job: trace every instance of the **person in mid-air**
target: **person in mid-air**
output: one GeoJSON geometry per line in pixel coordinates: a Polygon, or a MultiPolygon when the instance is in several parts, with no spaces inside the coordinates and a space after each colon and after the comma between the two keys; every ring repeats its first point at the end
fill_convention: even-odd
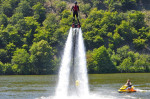
{"type": "Polygon", "coordinates": [[[132,85],[130,80],[128,78],[126,85],[127,85],[127,89],[131,89],[132,85]]]}
{"type": "Polygon", "coordinates": [[[78,13],[80,10],[79,11],[79,6],[77,5],[77,1],[74,2],[74,4],[76,5],[72,6],[71,11],[73,11],[73,24],[75,20],[75,15],[76,17],[79,25],[80,23],[78,17],[78,13]]]}

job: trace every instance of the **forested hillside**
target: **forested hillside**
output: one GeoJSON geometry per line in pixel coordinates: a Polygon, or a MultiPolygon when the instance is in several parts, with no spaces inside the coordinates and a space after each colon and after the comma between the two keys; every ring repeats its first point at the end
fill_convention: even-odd
{"type": "MultiPolygon", "coordinates": [[[[74,0],[0,0],[0,74],[52,74],[57,73],[61,59],[62,54],[65,43],[68,33],[68,31],[71,26],[73,17],[70,9],[73,4],[74,0]]],[[[89,73],[103,73],[126,72],[150,72],[150,10],[150,0],[77,0],[80,8],[79,18],[81,23],[87,54],[87,65],[89,73]]]]}

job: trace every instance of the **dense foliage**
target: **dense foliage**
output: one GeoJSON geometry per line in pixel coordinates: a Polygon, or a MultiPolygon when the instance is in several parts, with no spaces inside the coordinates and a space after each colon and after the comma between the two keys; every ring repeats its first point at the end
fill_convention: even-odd
{"type": "MultiPolygon", "coordinates": [[[[0,0],[0,74],[52,74],[57,73],[62,54],[65,41],[68,34],[68,31],[72,23],[72,13],[70,13],[70,9],[73,2],[70,2],[70,0],[0,0]]],[[[126,72],[150,72],[150,27],[145,20],[145,14],[140,10],[149,8],[143,4],[150,4],[150,0],[84,0],[78,0],[80,8],[80,13],[79,15],[82,27],[87,53],[87,61],[88,69],[89,73],[103,73],[126,72]]]]}

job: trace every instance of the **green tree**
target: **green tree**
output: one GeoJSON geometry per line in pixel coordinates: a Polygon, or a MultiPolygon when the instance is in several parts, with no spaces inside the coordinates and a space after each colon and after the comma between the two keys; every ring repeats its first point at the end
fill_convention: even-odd
{"type": "Polygon", "coordinates": [[[104,33],[107,33],[107,25],[104,25],[103,28],[100,26],[100,23],[103,16],[103,12],[102,10],[98,11],[96,10],[98,9],[94,9],[90,12],[89,16],[83,24],[82,28],[83,27],[84,36],[85,40],[85,45],[86,43],[87,49],[93,50],[91,49],[96,48],[97,48],[102,45],[104,44],[104,40],[101,36],[104,34],[107,35],[104,33]],[[99,28],[101,29],[98,29],[99,28]]]}
{"type": "Polygon", "coordinates": [[[104,0],[104,4],[106,5],[110,12],[111,11],[117,11],[115,10],[120,11],[122,7],[122,3],[118,0],[104,0]]]}
{"type": "Polygon", "coordinates": [[[121,61],[122,61],[119,55],[120,54],[115,54],[115,52],[113,51],[111,56],[111,60],[115,66],[119,66],[121,61]]]}
{"type": "Polygon", "coordinates": [[[112,72],[116,72],[116,69],[114,65],[111,60],[106,48],[103,46],[99,47],[98,49],[94,49],[93,53],[94,63],[96,63],[95,67],[97,68],[97,73],[105,73],[112,72]]]}
{"type": "Polygon", "coordinates": [[[61,53],[59,53],[62,49],[63,51],[64,44],[68,34],[66,34],[68,29],[70,28],[67,26],[59,28],[54,32],[54,33],[52,37],[50,38],[51,42],[48,43],[53,46],[55,49],[56,47],[56,49],[58,53],[57,55],[61,53]]]}
{"type": "Polygon", "coordinates": [[[51,68],[52,64],[53,56],[53,52],[52,48],[48,43],[47,41],[42,40],[36,43],[33,43],[32,47],[30,48],[30,52],[31,54],[30,59],[32,66],[32,73],[37,74],[46,74],[50,73],[50,71],[54,68],[51,68]]]}
{"type": "MultiPolygon", "coordinates": [[[[11,5],[13,11],[14,13],[14,9],[19,5],[17,4],[21,1],[19,0],[9,0],[9,1],[9,2],[11,5]]],[[[8,0],[6,0],[7,2],[8,0]]]]}
{"type": "Polygon", "coordinates": [[[58,14],[59,13],[63,12],[66,8],[66,4],[67,5],[65,1],[57,0],[58,1],[53,1],[56,9],[57,12],[58,10],[58,14]]]}
{"type": "Polygon", "coordinates": [[[54,32],[57,27],[58,27],[59,17],[55,14],[50,13],[50,15],[49,13],[43,23],[43,26],[48,30],[52,32],[54,32]]]}
{"type": "Polygon", "coordinates": [[[10,42],[17,46],[17,47],[20,47],[23,43],[22,39],[17,30],[14,26],[12,26],[10,23],[4,30],[5,32],[7,43],[6,45],[9,43],[10,43],[10,42]],[[7,35],[6,34],[7,34],[7,35]],[[8,37],[9,37],[9,38],[8,37]],[[8,39],[7,39],[8,38],[8,39]]]}
{"type": "Polygon", "coordinates": [[[26,26],[27,26],[25,31],[26,31],[24,35],[25,39],[24,37],[24,42],[29,45],[33,43],[34,42],[32,42],[34,38],[34,34],[38,33],[37,32],[36,29],[40,26],[38,22],[33,18],[35,17],[27,17],[26,16],[25,21],[26,26]]]}
{"type": "Polygon", "coordinates": [[[130,13],[129,14],[129,19],[131,26],[136,27],[134,28],[139,29],[146,25],[144,16],[145,16],[142,12],[136,11],[134,13],[134,11],[130,13]]]}
{"type": "Polygon", "coordinates": [[[120,36],[122,36],[125,40],[130,42],[131,41],[134,39],[132,38],[136,38],[138,34],[137,31],[134,27],[130,26],[130,23],[125,21],[124,19],[121,24],[118,26],[117,27],[115,31],[116,32],[120,34],[120,36]]]}
{"type": "Polygon", "coordinates": [[[22,38],[23,38],[25,33],[27,32],[25,31],[29,29],[27,29],[28,26],[26,24],[25,19],[22,19],[18,20],[17,24],[15,26],[16,30],[17,28],[18,33],[21,37],[22,38]]]}
{"type": "Polygon", "coordinates": [[[8,63],[4,63],[6,64],[3,64],[3,68],[2,71],[3,69],[3,74],[6,75],[10,75],[14,74],[13,70],[12,69],[12,64],[8,63]]]}
{"type": "Polygon", "coordinates": [[[32,14],[32,10],[30,6],[28,1],[24,0],[20,0],[22,1],[19,3],[17,8],[16,9],[15,13],[23,13],[24,18],[25,17],[33,15],[32,14]]]}
{"type": "MultiPolygon", "coordinates": [[[[8,59],[11,60],[12,57],[14,52],[16,49],[16,45],[12,44],[14,43],[10,43],[6,45],[7,55],[8,55],[8,59]]],[[[9,60],[9,62],[10,62],[10,61],[9,60]]]]}
{"type": "Polygon", "coordinates": [[[150,70],[150,59],[149,61],[150,57],[149,55],[140,55],[140,56],[134,63],[135,68],[136,66],[136,72],[149,72],[150,70]]]}
{"type": "Polygon", "coordinates": [[[90,13],[88,18],[83,22],[83,31],[84,33],[85,41],[87,48],[88,49],[92,50],[94,48],[98,48],[100,46],[104,45],[104,43],[104,42],[108,42],[106,43],[105,43],[105,47],[106,46],[110,45],[108,44],[109,39],[108,35],[109,37],[108,33],[112,32],[113,35],[113,32],[116,28],[116,24],[120,24],[122,19],[121,17],[122,16],[117,13],[119,12],[113,12],[107,11],[105,12],[102,10],[97,11],[97,9],[92,9],[90,13]]]}
{"type": "Polygon", "coordinates": [[[144,49],[146,44],[145,45],[146,40],[144,39],[133,39],[133,43],[135,47],[135,48],[139,50],[144,49]]]}
{"type": "Polygon", "coordinates": [[[12,14],[13,10],[11,6],[10,1],[6,0],[4,0],[2,4],[1,5],[0,9],[0,13],[3,13],[9,17],[13,14],[13,12],[12,14]]]}
{"type": "Polygon", "coordinates": [[[34,33],[35,35],[37,33],[36,29],[40,26],[37,21],[36,21],[34,17],[25,17],[24,19],[20,19],[15,26],[17,30],[19,35],[20,35],[21,38],[23,38],[23,42],[26,44],[31,45],[33,42],[32,41],[34,37],[34,33]]]}
{"type": "Polygon", "coordinates": [[[86,16],[87,18],[90,11],[91,7],[89,3],[86,4],[83,4],[80,9],[81,9],[81,10],[86,16]]]}
{"type": "Polygon", "coordinates": [[[136,0],[120,0],[122,4],[122,9],[126,11],[127,10],[135,9],[136,5],[136,0]]]}
{"type": "Polygon", "coordinates": [[[1,26],[0,33],[0,48],[4,48],[9,41],[9,37],[8,39],[9,35],[9,34],[6,30],[6,28],[5,30],[3,26],[1,26]],[[3,28],[3,29],[2,30],[2,28],[3,28]]]}
{"type": "Polygon", "coordinates": [[[119,46],[122,45],[123,41],[123,39],[120,35],[119,33],[115,32],[113,36],[113,38],[115,49],[119,46]]]}
{"type": "Polygon", "coordinates": [[[3,64],[0,60],[0,75],[4,74],[3,73],[3,64]]]}
{"type": "Polygon", "coordinates": [[[72,25],[72,18],[73,20],[72,14],[71,16],[68,12],[69,11],[63,10],[67,12],[64,12],[61,13],[63,14],[62,17],[64,18],[61,19],[59,25],[59,27],[66,27],[64,28],[68,29],[68,27],[72,25]],[[65,14],[64,13],[69,15],[66,15],[66,17],[63,17],[63,15],[65,14]]]}
{"type": "Polygon", "coordinates": [[[140,38],[145,39],[149,39],[149,34],[150,28],[148,27],[143,27],[138,30],[138,35],[139,33],[140,38]]]}
{"type": "Polygon", "coordinates": [[[118,68],[120,72],[130,72],[130,69],[133,65],[133,63],[130,57],[126,58],[125,58],[118,68]]]}
{"type": "Polygon", "coordinates": [[[37,4],[37,2],[41,3],[43,6],[44,4],[47,0],[26,0],[29,2],[30,6],[33,6],[37,4]]]}
{"type": "Polygon", "coordinates": [[[25,49],[21,49],[17,48],[16,51],[15,51],[13,56],[12,57],[11,64],[12,62],[13,67],[12,68],[16,75],[17,74],[30,74],[30,68],[29,61],[29,57],[30,57],[28,53],[25,49]]]}
{"type": "Polygon", "coordinates": [[[44,21],[46,17],[46,11],[44,10],[46,10],[42,5],[42,4],[38,2],[37,4],[32,7],[32,8],[34,12],[34,16],[37,21],[42,24],[43,20],[44,21]]]}
{"type": "Polygon", "coordinates": [[[4,14],[0,14],[0,26],[3,25],[6,27],[8,23],[8,19],[6,15],[4,14]]]}
{"type": "Polygon", "coordinates": [[[39,27],[38,29],[37,27],[37,32],[38,33],[34,34],[34,40],[32,41],[37,42],[38,42],[42,40],[44,40],[50,42],[54,42],[51,40],[50,39],[52,35],[52,33],[48,31],[43,27],[39,27]]]}
{"type": "Polygon", "coordinates": [[[0,61],[4,63],[6,63],[8,59],[7,55],[7,51],[3,49],[0,49],[0,61]]]}
{"type": "Polygon", "coordinates": [[[128,57],[129,46],[127,45],[124,46],[117,49],[117,51],[118,57],[122,60],[123,60],[128,57]]]}
{"type": "Polygon", "coordinates": [[[104,4],[104,0],[88,0],[89,1],[87,2],[87,0],[83,0],[84,1],[86,2],[84,3],[89,3],[91,4],[93,8],[96,8],[105,10],[106,9],[106,5],[104,4]]]}
{"type": "Polygon", "coordinates": [[[92,55],[93,52],[89,50],[86,55],[87,60],[88,72],[89,73],[97,73],[98,72],[96,64],[96,60],[95,62],[94,59],[92,55]]]}
{"type": "Polygon", "coordinates": [[[13,14],[14,15],[10,18],[9,22],[13,25],[18,24],[16,23],[20,20],[18,19],[24,19],[23,14],[21,13],[17,13],[13,14]]]}
{"type": "Polygon", "coordinates": [[[65,10],[61,13],[61,17],[64,18],[69,18],[70,14],[71,15],[69,10],[65,10]]]}
{"type": "Polygon", "coordinates": [[[136,58],[136,53],[135,53],[132,51],[128,51],[128,57],[130,57],[132,62],[135,62],[136,58]]]}

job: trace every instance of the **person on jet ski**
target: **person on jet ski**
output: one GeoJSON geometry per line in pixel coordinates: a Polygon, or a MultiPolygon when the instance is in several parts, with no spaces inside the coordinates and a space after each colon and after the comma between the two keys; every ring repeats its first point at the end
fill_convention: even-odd
{"type": "Polygon", "coordinates": [[[80,23],[78,17],[78,13],[80,10],[79,11],[79,6],[77,5],[77,1],[74,2],[74,4],[76,5],[72,6],[71,11],[73,11],[73,24],[75,20],[75,15],[76,17],[79,25],[80,23]]]}
{"type": "Polygon", "coordinates": [[[132,85],[130,80],[128,78],[126,85],[127,85],[127,89],[131,89],[132,85]]]}

